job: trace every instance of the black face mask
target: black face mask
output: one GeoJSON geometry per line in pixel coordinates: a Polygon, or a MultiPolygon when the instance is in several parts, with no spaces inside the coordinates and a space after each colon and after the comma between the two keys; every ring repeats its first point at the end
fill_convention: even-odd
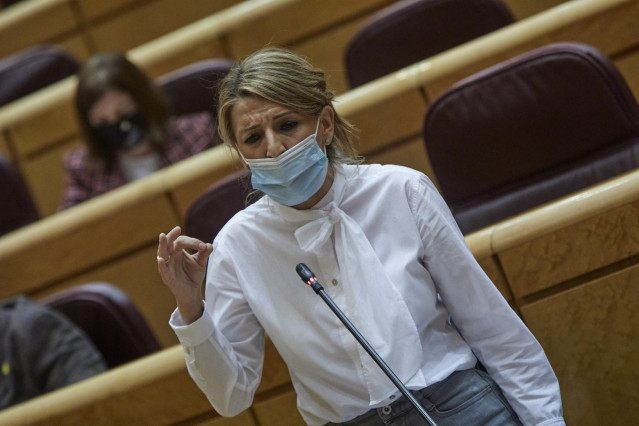
{"type": "Polygon", "coordinates": [[[141,113],[137,113],[123,118],[118,122],[110,125],[92,127],[92,132],[95,139],[106,149],[112,151],[118,151],[116,150],[126,151],[138,146],[143,139],[146,133],[144,126],[144,119],[141,113]]]}

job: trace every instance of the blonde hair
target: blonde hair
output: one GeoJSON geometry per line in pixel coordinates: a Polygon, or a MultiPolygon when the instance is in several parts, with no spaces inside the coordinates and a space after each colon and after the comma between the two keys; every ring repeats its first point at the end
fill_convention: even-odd
{"type": "MultiPolygon", "coordinates": [[[[255,52],[233,67],[221,83],[219,91],[218,130],[223,141],[232,146],[235,141],[231,116],[233,106],[244,98],[251,96],[259,97],[283,106],[297,113],[312,116],[318,116],[326,105],[334,109],[332,104],[335,94],[327,89],[324,71],[314,67],[305,59],[285,49],[270,47],[255,52]]],[[[360,163],[361,159],[353,146],[354,126],[334,112],[334,134],[331,144],[327,146],[327,154],[329,161],[344,163],[360,163]]]]}

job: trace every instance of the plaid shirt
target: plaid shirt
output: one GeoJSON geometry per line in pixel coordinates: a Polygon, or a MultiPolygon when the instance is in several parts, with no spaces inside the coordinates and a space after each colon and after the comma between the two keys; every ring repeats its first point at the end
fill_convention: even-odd
{"type": "MultiPolygon", "coordinates": [[[[70,152],[65,156],[64,165],[66,172],[63,197],[61,209],[65,209],[128,183],[117,160],[110,171],[102,167],[90,167],[91,160],[87,148],[83,147],[70,152]]],[[[218,143],[214,121],[208,113],[204,112],[172,118],[164,150],[161,154],[162,168],[203,151],[218,143]]]]}

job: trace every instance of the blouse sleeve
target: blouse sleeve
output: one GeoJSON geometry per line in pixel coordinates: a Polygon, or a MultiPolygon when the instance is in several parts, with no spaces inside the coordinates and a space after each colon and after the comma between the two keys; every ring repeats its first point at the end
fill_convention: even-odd
{"type": "Polygon", "coordinates": [[[170,323],[183,347],[186,362],[189,373],[198,386],[205,394],[214,408],[220,415],[230,417],[238,414],[250,406],[261,378],[264,354],[264,345],[265,337],[263,329],[253,314],[240,289],[230,261],[224,261],[218,247],[214,247],[209,263],[207,275],[205,310],[203,316],[191,324],[184,325],[177,309],[172,315],[170,323]]]}
{"type": "Polygon", "coordinates": [[[449,311],[454,323],[477,357],[500,387],[513,408],[525,425],[564,425],[562,406],[558,382],[541,346],[508,304],[476,261],[446,204],[430,180],[423,175],[413,184],[409,197],[423,243],[425,252],[423,260],[432,277],[443,302],[449,311]]]}

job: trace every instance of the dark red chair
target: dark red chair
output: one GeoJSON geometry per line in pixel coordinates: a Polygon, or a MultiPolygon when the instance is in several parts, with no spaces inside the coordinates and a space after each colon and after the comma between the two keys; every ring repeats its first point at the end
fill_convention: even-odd
{"type": "Polygon", "coordinates": [[[81,285],[68,289],[42,299],[40,303],[62,313],[83,330],[102,354],[108,367],[112,368],[152,353],[160,349],[161,347],[149,325],[128,296],[123,291],[108,283],[96,282],[81,285]]]}
{"type": "Polygon", "coordinates": [[[51,45],[40,45],[10,56],[0,61],[0,105],[6,104],[72,75],[76,74],[79,65],[75,58],[61,49],[51,45]]]}
{"type": "MultiPolygon", "coordinates": [[[[235,62],[225,59],[212,59],[190,64],[159,78],[155,81],[163,90],[167,96],[174,115],[182,115],[203,112],[207,112],[211,115],[216,136],[217,138],[217,110],[218,88],[220,82],[228,73],[235,62]]],[[[217,143],[222,142],[217,139],[217,143]]]]}
{"type": "Polygon", "coordinates": [[[20,173],[10,161],[0,154],[0,198],[2,205],[0,212],[0,235],[2,235],[38,220],[39,215],[30,194],[28,189],[25,184],[20,173]]]}
{"type": "Polygon", "coordinates": [[[250,182],[250,173],[247,168],[234,173],[214,184],[202,196],[192,203],[187,212],[185,223],[185,234],[205,242],[212,242],[224,225],[238,212],[257,199],[256,195],[251,195],[253,191],[250,182]]]}
{"type": "Polygon", "coordinates": [[[156,81],[167,95],[175,115],[180,115],[206,111],[216,116],[218,93],[217,89],[220,82],[228,73],[235,62],[225,59],[212,59],[191,64],[158,78],[156,81]]]}
{"type": "Polygon", "coordinates": [[[557,43],[540,48],[484,70],[458,83],[438,98],[426,113],[423,131],[424,143],[443,196],[449,205],[462,231],[468,233],[634,169],[639,165],[639,106],[621,74],[607,57],[593,47],[575,43],[557,43]]]}
{"type": "Polygon", "coordinates": [[[501,0],[405,0],[397,3],[379,12],[360,29],[348,44],[345,54],[345,62],[348,80],[352,88],[376,79],[505,26],[515,21],[511,14],[501,0]]]}

